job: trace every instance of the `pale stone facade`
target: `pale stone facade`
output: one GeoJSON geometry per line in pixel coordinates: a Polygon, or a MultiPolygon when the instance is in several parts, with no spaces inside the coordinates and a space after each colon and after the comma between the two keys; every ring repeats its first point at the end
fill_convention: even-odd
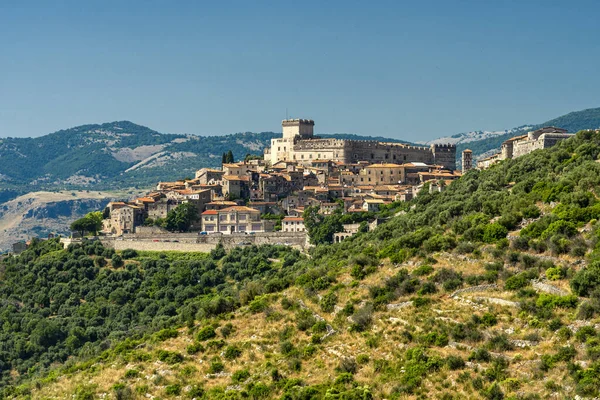
{"type": "Polygon", "coordinates": [[[483,169],[487,168],[497,162],[503,160],[516,158],[530,153],[536,150],[548,148],[554,146],[560,141],[570,138],[575,135],[567,133],[567,130],[554,127],[545,127],[535,131],[531,131],[524,135],[514,137],[503,142],[501,148],[501,152],[480,160],[477,163],[478,168],[483,169]]]}
{"type": "Polygon", "coordinates": [[[280,161],[295,161],[299,163],[309,165],[315,160],[333,160],[345,163],[349,163],[361,161],[368,161],[372,163],[380,163],[384,162],[391,163],[420,162],[440,165],[451,170],[455,169],[456,146],[451,144],[445,145],[434,144],[429,147],[407,145],[399,143],[389,143],[374,141],[335,139],[321,139],[314,136],[314,120],[295,119],[282,121],[282,138],[271,139],[271,148],[265,150],[265,158],[273,165],[280,161]]]}

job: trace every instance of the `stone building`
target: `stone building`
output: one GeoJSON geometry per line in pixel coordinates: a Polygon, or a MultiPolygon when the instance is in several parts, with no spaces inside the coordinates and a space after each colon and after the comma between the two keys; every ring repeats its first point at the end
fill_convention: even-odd
{"type": "Polygon", "coordinates": [[[306,230],[304,223],[303,217],[298,217],[286,216],[282,221],[282,232],[305,232],[306,230]]]}
{"type": "Polygon", "coordinates": [[[511,138],[503,143],[501,149],[501,154],[500,159],[510,159],[519,157],[523,155],[528,154],[535,150],[552,147],[558,142],[574,135],[568,134],[567,130],[554,127],[545,127],[534,131],[528,132],[528,134],[511,138]]]}
{"type": "Polygon", "coordinates": [[[225,234],[249,232],[268,232],[273,230],[274,221],[260,220],[260,211],[246,206],[234,206],[218,210],[207,210],[201,214],[202,225],[203,231],[210,233],[213,232],[219,232],[225,234]]]}
{"type": "Polygon", "coordinates": [[[469,149],[465,149],[462,153],[462,172],[465,173],[471,169],[472,169],[472,151],[469,149]]]}
{"type": "Polygon", "coordinates": [[[107,205],[110,214],[110,218],[103,220],[103,231],[117,235],[121,235],[125,233],[135,233],[135,227],[140,225],[143,223],[144,215],[144,211],[143,207],[125,203],[123,202],[112,202],[107,205]]]}
{"type": "Polygon", "coordinates": [[[273,165],[280,161],[295,161],[301,164],[309,165],[315,160],[331,160],[349,164],[361,161],[368,161],[372,163],[391,163],[420,162],[440,165],[448,169],[455,170],[456,145],[448,145],[433,144],[428,147],[407,145],[400,143],[391,143],[372,141],[337,139],[324,139],[314,136],[314,121],[305,119],[291,119],[282,121],[282,138],[271,139],[271,148],[265,149],[265,160],[269,160],[273,165]]]}
{"type": "Polygon", "coordinates": [[[525,135],[513,137],[502,143],[501,149],[500,153],[495,154],[484,159],[478,160],[477,164],[478,168],[483,169],[487,168],[499,161],[509,159],[517,158],[530,153],[536,150],[548,148],[554,146],[560,141],[570,138],[575,135],[567,133],[567,130],[554,127],[543,127],[543,128],[529,132],[525,135]]]}

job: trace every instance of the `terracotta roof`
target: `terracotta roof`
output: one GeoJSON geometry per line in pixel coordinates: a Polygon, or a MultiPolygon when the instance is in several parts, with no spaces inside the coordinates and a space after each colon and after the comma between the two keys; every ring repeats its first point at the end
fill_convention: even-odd
{"type": "Polygon", "coordinates": [[[228,175],[225,175],[224,174],[223,179],[231,181],[249,181],[250,178],[247,176],[228,175]]]}
{"type": "Polygon", "coordinates": [[[206,204],[209,205],[228,205],[232,206],[237,205],[237,203],[232,201],[226,201],[223,200],[219,201],[213,201],[206,204]]]}
{"type": "Polygon", "coordinates": [[[218,214],[217,210],[208,210],[204,211],[201,215],[216,215],[218,214]]]}
{"type": "Polygon", "coordinates": [[[285,221],[297,221],[302,222],[304,221],[302,217],[291,217],[287,216],[282,220],[285,221]]]}
{"type": "Polygon", "coordinates": [[[146,197],[140,197],[142,198],[138,198],[137,201],[144,202],[152,203],[156,201],[152,198],[146,197]]]}
{"type": "Polygon", "coordinates": [[[260,213],[260,211],[246,206],[231,206],[233,207],[228,207],[218,211],[221,212],[227,212],[231,211],[246,212],[253,212],[260,213]]]}
{"type": "Polygon", "coordinates": [[[402,167],[402,165],[390,163],[384,163],[380,164],[373,164],[366,167],[364,168],[393,168],[402,167]]]}

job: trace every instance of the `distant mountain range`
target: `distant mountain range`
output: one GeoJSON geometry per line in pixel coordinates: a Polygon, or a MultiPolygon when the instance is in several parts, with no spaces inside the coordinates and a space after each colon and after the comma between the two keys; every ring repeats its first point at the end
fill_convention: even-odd
{"type": "MultiPolygon", "coordinates": [[[[280,132],[240,133],[222,136],[204,136],[176,134],[164,134],[128,121],[118,121],[109,123],[79,126],[35,138],[0,138],[0,203],[24,193],[41,190],[104,189],[114,189],[130,187],[147,187],[157,182],[190,176],[199,168],[219,166],[222,153],[232,150],[236,159],[242,159],[248,154],[261,154],[272,138],[281,136],[280,132]]],[[[440,138],[430,142],[456,143],[458,147],[457,155],[468,146],[476,156],[497,149],[505,139],[540,126],[553,125],[575,132],[581,129],[600,127],[600,107],[571,113],[540,124],[533,124],[496,132],[477,131],[440,138]]],[[[321,135],[320,136],[366,140],[402,141],[385,138],[345,134],[321,135]]]]}

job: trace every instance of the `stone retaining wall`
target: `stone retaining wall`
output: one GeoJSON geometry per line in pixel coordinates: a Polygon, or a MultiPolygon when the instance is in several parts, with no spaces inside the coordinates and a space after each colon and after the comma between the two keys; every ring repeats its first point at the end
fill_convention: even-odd
{"type": "Polygon", "coordinates": [[[452,297],[459,295],[459,294],[468,293],[478,292],[490,290],[498,290],[498,285],[496,284],[489,284],[485,285],[479,285],[465,288],[457,290],[450,295],[452,297]]]}

